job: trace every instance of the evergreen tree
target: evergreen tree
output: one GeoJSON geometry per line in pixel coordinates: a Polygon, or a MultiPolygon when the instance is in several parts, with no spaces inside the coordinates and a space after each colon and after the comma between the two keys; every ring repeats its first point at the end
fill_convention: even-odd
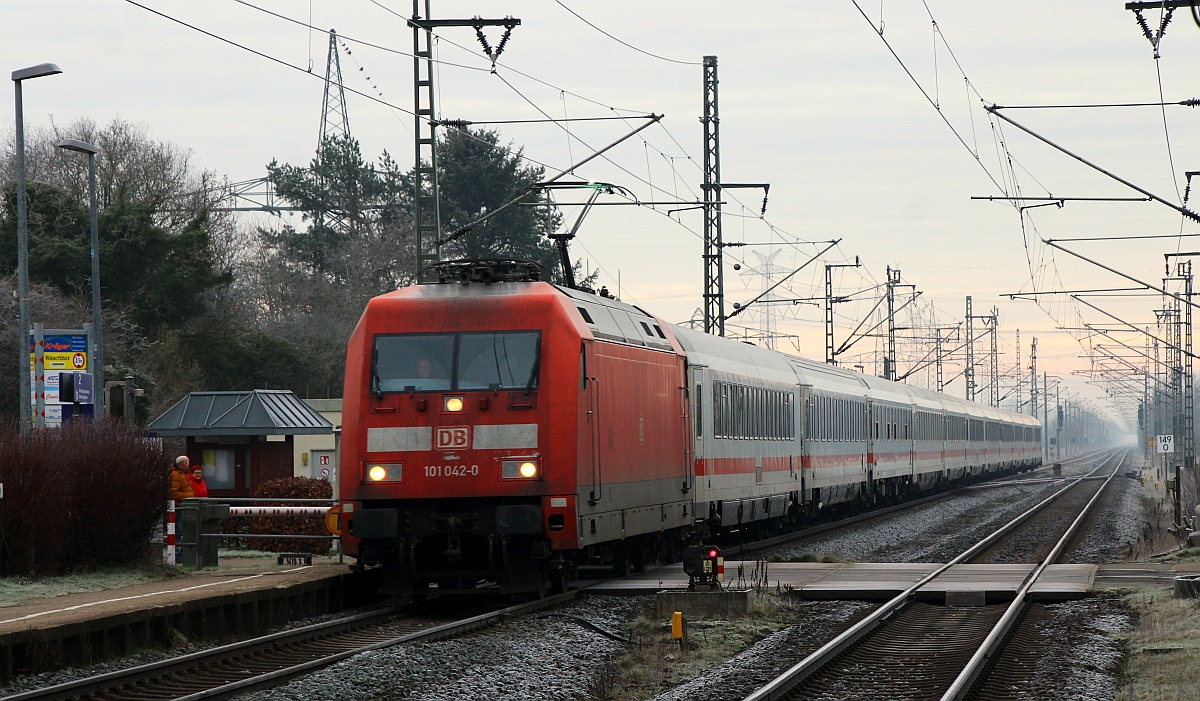
{"type": "MultiPolygon", "coordinates": [[[[545,179],[545,170],[540,166],[522,164],[523,150],[500,144],[500,133],[490,130],[447,130],[439,140],[438,167],[441,224],[443,237],[493,211],[545,179]]],[[[541,264],[558,280],[560,276],[557,250],[547,235],[554,232],[561,222],[561,216],[556,207],[548,206],[513,206],[494,216],[446,245],[442,252],[444,259],[462,258],[473,259],[506,258],[529,259],[541,264]]],[[[524,201],[531,204],[545,199],[536,192],[524,201]]]]}

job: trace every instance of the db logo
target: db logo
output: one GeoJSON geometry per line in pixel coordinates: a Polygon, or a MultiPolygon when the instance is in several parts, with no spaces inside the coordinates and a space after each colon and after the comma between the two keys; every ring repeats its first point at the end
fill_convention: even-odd
{"type": "Polygon", "coordinates": [[[72,362],[73,366],[77,369],[82,369],[85,364],[85,358],[84,354],[80,353],[75,353],[72,358],[72,362]]]}
{"type": "Polygon", "coordinates": [[[462,426],[457,427],[440,427],[436,429],[435,448],[439,450],[459,450],[469,448],[470,442],[470,427],[462,426]]]}

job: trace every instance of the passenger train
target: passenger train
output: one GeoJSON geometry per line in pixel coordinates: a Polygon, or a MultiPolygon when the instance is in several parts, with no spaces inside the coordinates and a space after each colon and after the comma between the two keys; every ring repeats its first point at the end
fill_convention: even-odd
{"type": "Polygon", "coordinates": [[[340,450],[339,527],[345,551],[362,567],[382,568],[390,592],[421,595],[428,587],[461,591],[494,582],[504,592],[533,592],[564,587],[575,566],[610,563],[619,569],[678,556],[686,544],[740,530],[776,533],[829,511],[907,497],[963,481],[1034,468],[1041,463],[1041,425],[1037,419],[667,323],[638,307],[603,295],[541,282],[535,266],[518,262],[478,261],[439,264],[436,283],[415,285],[370,300],[349,342],[340,450]]]}

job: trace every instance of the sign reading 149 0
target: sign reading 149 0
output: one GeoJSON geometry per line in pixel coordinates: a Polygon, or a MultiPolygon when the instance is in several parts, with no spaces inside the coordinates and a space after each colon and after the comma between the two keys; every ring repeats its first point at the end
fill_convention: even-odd
{"type": "Polygon", "coordinates": [[[1161,454],[1172,454],[1174,451],[1173,434],[1166,434],[1162,435],[1157,435],[1156,440],[1157,452],[1161,454]]]}

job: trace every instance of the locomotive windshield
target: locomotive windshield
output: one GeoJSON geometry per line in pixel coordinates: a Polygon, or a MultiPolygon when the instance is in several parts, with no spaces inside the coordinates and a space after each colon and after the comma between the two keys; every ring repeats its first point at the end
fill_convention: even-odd
{"type": "Polygon", "coordinates": [[[372,361],[371,391],[388,392],[467,391],[472,390],[531,389],[538,388],[540,333],[535,331],[507,331],[499,332],[376,335],[372,361]]]}

